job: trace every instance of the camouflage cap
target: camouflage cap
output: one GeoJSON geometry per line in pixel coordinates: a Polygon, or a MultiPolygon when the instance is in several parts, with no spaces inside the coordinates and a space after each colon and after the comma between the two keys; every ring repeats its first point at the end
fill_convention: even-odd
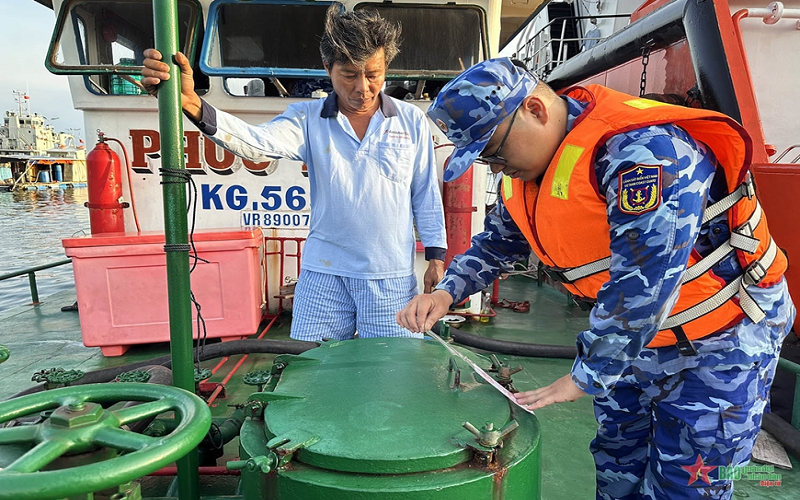
{"type": "Polygon", "coordinates": [[[519,107],[526,96],[530,94],[538,83],[538,78],[521,67],[516,66],[510,58],[498,58],[481,62],[469,68],[444,86],[426,113],[457,147],[451,155],[444,173],[444,181],[449,182],[463,174],[480,154],[499,124],[519,107]]]}

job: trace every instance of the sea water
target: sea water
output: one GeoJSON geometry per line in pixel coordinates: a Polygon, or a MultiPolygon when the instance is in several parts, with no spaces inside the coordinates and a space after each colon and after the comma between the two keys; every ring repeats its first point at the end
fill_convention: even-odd
{"type": "MultiPolygon", "coordinates": [[[[61,239],[89,233],[89,210],[83,205],[88,199],[87,188],[69,188],[14,192],[0,192],[0,275],[66,259],[61,239]]],[[[46,297],[60,291],[74,288],[72,264],[65,265],[35,272],[40,301],[44,301],[46,297]]],[[[0,312],[14,307],[31,303],[28,275],[17,276],[0,282],[0,312]]]]}

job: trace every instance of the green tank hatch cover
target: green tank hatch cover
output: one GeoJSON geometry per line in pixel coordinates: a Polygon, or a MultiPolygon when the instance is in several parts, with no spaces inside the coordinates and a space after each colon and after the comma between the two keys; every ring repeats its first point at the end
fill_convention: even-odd
{"type": "MultiPolygon", "coordinates": [[[[473,453],[465,445],[477,439],[462,426],[466,421],[481,427],[490,422],[498,429],[505,427],[512,419],[508,401],[488,384],[478,381],[466,363],[453,357],[437,342],[403,338],[372,338],[328,343],[305,353],[294,362],[291,357],[282,358],[286,365],[274,390],[274,396],[289,396],[289,399],[270,399],[264,411],[265,431],[271,448],[296,451],[294,459],[315,467],[337,471],[382,474],[442,470],[468,461],[473,453]]],[[[461,350],[481,367],[489,368],[491,363],[469,351],[461,350]]]]}

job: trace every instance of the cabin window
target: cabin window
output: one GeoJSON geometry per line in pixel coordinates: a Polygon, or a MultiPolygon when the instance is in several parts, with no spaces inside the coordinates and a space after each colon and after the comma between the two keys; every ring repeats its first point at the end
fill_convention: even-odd
{"type": "MultiPolygon", "coordinates": [[[[268,96],[308,97],[332,90],[321,60],[319,44],[323,31],[324,18],[330,2],[305,2],[262,0],[247,2],[217,0],[210,6],[208,27],[200,61],[201,70],[210,75],[223,77],[225,91],[231,95],[254,97],[268,96]]],[[[390,66],[387,77],[387,86],[397,90],[396,97],[424,98],[425,92],[433,96],[443,82],[487,57],[486,26],[484,11],[476,7],[444,5],[361,3],[355,9],[375,9],[385,18],[403,24],[403,42],[400,53],[390,66]]]]}
{"type": "Polygon", "coordinates": [[[233,3],[218,0],[212,4],[209,13],[209,31],[202,51],[201,66],[207,74],[243,78],[250,76],[265,77],[269,76],[303,78],[326,78],[319,52],[319,41],[322,35],[325,12],[329,6],[330,2],[301,2],[263,3],[256,0],[252,2],[233,3]]]}
{"type": "Polygon", "coordinates": [[[356,6],[356,10],[365,9],[375,9],[386,19],[400,23],[402,27],[402,40],[401,51],[391,64],[389,70],[389,76],[400,76],[436,78],[452,78],[467,68],[485,59],[488,53],[485,34],[485,20],[483,10],[476,7],[449,5],[392,4],[388,3],[372,4],[367,3],[356,6]]]}
{"type": "Polygon", "coordinates": [[[257,0],[244,4],[220,0],[211,5],[209,14],[210,24],[208,43],[204,44],[200,67],[209,74],[223,76],[224,88],[229,95],[247,97],[312,97],[314,90],[331,91],[331,87],[322,63],[319,51],[319,41],[323,33],[324,17],[331,2],[300,2],[262,3],[257,0]]]}
{"type": "MultiPolygon", "coordinates": [[[[142,66],[144,49],[155,46],[154,35],[153,6],[151,0],[94,1],[74,0],[64,5],[63,19],[59,19],[57,51],[52,61],[55,68],[80,69],[89,92],[101,95],[141,95],[146,93],[136,83],[142,78],[135,67],[142,66]],[[131,67],[131,75],[109,74],[110,67],[131,67]],[[93,69],[100,70],[95,74],[90,74],[93,69]]],[[[191,40],[201,35],[201,8],[197,0],[178,0],[178,21],[179,46],[185,54],[192,54],[191,40]]],[[[208,88],[208,79],[203,74],[196,75],[196,87],[201,91],[208,88]]]]}

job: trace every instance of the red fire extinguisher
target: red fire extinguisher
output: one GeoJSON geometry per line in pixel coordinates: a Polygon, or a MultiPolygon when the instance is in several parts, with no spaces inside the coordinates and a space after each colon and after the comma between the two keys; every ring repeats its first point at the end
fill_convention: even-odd
{"type": "MultiPolygon", "coordinates": [[[[477,209],[473,204],[473,169],[471,167],[455,181],[443,183],[443,200],[446,230],[447,234],[447,249],[445,266],[449,265],[454,256],[465,252],[470,246],[472,215],[477,209]]],[[[449,158],[445,161],[444,168],[448,166],[449,158]]]]}
{"type": "Polygon", "coordinates": [[[84,205],[90,209],[90,226],[92,235],[113,232],[124,232],[124,224],[123,209],[127,207],[127,203],[122,202],[121,162],[117,154],[108,146],[104,133],[98,130],[98,142],[93,150],[87,155],[88,195],[88,202],[84,205]]]}

